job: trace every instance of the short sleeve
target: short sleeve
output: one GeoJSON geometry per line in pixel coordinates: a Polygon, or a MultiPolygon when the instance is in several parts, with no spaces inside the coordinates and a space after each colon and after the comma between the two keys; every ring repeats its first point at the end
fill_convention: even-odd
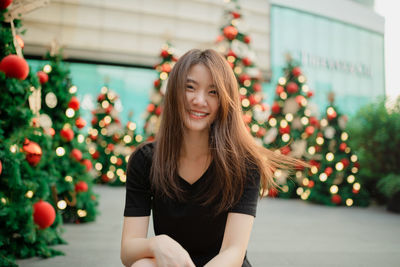
{"type": "Polygon", "coordinates": [[[260,194],[260,175],[258,169],[252,169],[247,172],[247,177],[243,193],[238,202],[227,212],[241,213],[251,215],[255,217],[256,213],[257,205],[260,194]]]}
{"type": "Polygon", "coordinates": [[[125,203],[124,216],[130,217],[141,216],[149,216],[150,214],[152,197],[149,177],[151,165],[151,155],[149,155],[149,144],[141,147],[131,155],[128,161],[126,175],[127,173],[126,188],[126,194],[125,203]]]}

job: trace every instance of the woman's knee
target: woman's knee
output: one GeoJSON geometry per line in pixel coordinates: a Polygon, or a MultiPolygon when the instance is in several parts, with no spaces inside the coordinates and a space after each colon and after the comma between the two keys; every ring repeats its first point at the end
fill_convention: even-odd
{"type": "Polygon", "coordinates": [[[137,261],[133,264],[132,265],[131,267],[157,267],[155,259],[151,258],[144,258],[142,259],[141,259],[137,261]]]}

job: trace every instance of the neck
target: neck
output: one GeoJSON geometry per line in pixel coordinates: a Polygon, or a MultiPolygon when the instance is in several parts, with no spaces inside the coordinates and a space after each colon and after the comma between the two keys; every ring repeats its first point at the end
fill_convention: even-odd
{"type": "Polygon", "coordinates": [[[197,159],[201,157],[207,156],[210,154],[209,147],[209,140],[208,132],[204,133],[205,132],[198,132],[186,131],[184,134],[181,151],[181,157],[189,159],[197,159]]]}

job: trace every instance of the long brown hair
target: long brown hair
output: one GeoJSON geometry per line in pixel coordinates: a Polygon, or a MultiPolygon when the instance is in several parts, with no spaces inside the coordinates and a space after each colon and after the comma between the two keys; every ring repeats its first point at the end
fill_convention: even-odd
{"type": "Polygon", "coordinates": [[[212,49],[203,50],[193,49],[184,54],[174,66],[169,76],[160,127],[156,137],[156,143],[150,175],[153,187],[157,192],[171,198],[184,199],[184,192],[178,185],[177,171],[183,137],[184,127],[183,119],[186,111],[185,89],[187,81],[187,76],[191,67],[197,64],[202,64],[210,70],[214,84],[217,89],[220,104],[218,114],[209,131],[209,148],[215,165],[215,178],[212,186],[208,187],[207,193],[200,198],[202,205],[207,205],[218,199],[216,209],[217,213],[228,209],[236,203],[243,191],[249,169],[254,168],[259,170],[262,192],[277,186],[273,178],[274,169],[289,169],[302,162],[295,159],[275,153],[258,145],[248,131],[243,120],[237,81],[231,68],[225,58],[212,49]]]}

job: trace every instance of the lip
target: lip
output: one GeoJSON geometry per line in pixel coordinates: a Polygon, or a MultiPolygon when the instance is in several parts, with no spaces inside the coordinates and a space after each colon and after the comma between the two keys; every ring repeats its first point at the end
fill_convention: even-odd
{"type": "Polygon", "coordinates": [[[210,113],[194,110],[189,110],[188,112],[190,117],[194,119],[202,119],[208,116],[209,114],[210,113]],[[192,112],[204,114],[205,115],[198,116],[192,113],[192,112]]]}

